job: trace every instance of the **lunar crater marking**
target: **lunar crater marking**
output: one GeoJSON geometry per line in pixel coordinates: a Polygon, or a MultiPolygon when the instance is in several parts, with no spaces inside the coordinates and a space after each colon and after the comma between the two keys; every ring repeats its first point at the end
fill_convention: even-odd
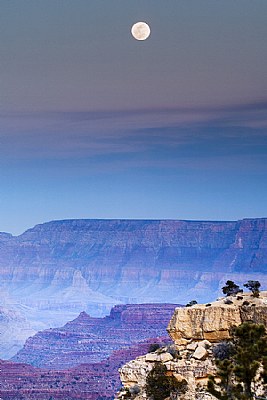
{"type": "Polygon", "coordinates": [[[132,36],[137,40],[142,41],[147,39],[150,35],[150,28],[148,24],[140,21],[134,24],[131,29],[132,36]]]}

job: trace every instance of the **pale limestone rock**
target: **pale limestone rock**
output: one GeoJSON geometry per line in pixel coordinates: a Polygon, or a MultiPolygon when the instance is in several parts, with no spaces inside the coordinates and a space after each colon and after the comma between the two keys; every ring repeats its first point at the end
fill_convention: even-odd
{"type": "Polygon", "coordinates": [[[202,360],[206,358],[208,355],[208,353],[206,349],[202,346],[198,346],[192,356],[194,358],[198,360],[202,360]]]}
{"type": "Polygon", "coordinates": [[[167,330],[177,346],[184,345],[186,340],[207,340],[210,342],[216,342],[230,338],[229,330],[232,326],[236,326],[247,320],[250,320],[256,323],[261,323],[267,326],[266,292],[261,292],[260,298],[254,298],[248,293],[242,294],[243,299],[241,302],[237,297],[231,296],[232,304],[225,304],[224,299],[212,303],[210,307],[205,307],[204,305],[198,304],[191,307],[180,308],[176,308],[167,330]],[[250,305],[244,306],[243,301],[248,301],[250,305]]]}
{"type": "Polygon", "coordinates": [[[182,375],[177,373],[173,373],[173,375],[178,382],[183,382],[181,381],[185,380],[184,376],[182,376],[182,375]]]}
{"type": "Polygon", "coordinates": [[[143,357],[139,357],[136,359],[131,361],[125,365],[121,368],[119,370],[123,386],[128,388],[136,384],[137,384],[142,387],[144,387],[146,382],[146,377],[153,367],[153,363],[149,362],[146,362],[146,356],[141,356],[143,357]]]}
{"type": "Polygon", "coordinates": [[[160,361],[164,363],[169,361],[173,360],[173,357],[170,353],[166,352],[168,353],[164,353],[160,354],[160,361]]]}
{"type": "Polygon", "coordinates": [[[207,340],[203,340],[199,342],[198,345],[199,346],[201,346],[205,348],[209,348],[211,347],[211,343],[207,340]]]}
{"type": "Polygon", "coordinates": [[[198,343],[196,342],[192,342],[186,346],[187,350],[195,351],[198,345],[198,343]]]}
{"type": "Polygon", "coordinates": [[[145,356],[146,358],[144,359],[148,362],[155,362],[160,361],[160,356],[158,354],[154,353],[149,353],[145,356]]]}
{"type": "MultiPolygon", "coordinates": [[[[185,379],[188,384],[188,390],[185,396],[180,399],[189,400],[197,399],[196,392],[197,385],[206,385],[209,374],[215,374],[216,368],[212,360],[209,357],[205,359],[199,360],[192,358],[190,360],[182,359],[169,361],[164,364],[171,375],[176,376],[177,375],[181,380],[185,379]]],[[[146,382],[146,377],[156,363],[148,362],[146,360],[146,356],[141,356],[125,365],[120,370],[121,380],[124,386],[129,388],[137,383],[141,390],[140,397],[146,399],[144,390],[146,382]]],[[[210,397],[203,397],[202,400],[210,399],[210,397]]],[[[201,345],[199,349],[205,350],[201,345]]],[[[191,352],[187,353],[191,355],[191,352]]]]}
{"type": "Polygon", "coordinates": [[[241,324],[240,312],[238,308],[231,308],[226,305],[218,305],[216,304],[208,308],[204,308],[203,306],[177,309],[176,310],[169,324],[168,329],[169,334],[176,344],[180,344],[182,339],[187,339],[191,338],[195,340],[206,339],[213,342],[216,342],[230,337],[229,330],[231,326],[241,324]]]}

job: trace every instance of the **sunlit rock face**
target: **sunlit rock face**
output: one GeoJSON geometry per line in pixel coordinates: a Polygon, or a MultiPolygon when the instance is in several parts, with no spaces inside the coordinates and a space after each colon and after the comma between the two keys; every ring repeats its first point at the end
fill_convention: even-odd
{"type": "Polygon", "coordinates": [[[0,305],[5,301],[7,308],[21,312],[33,331],[62,325],[68,321],[73,319],[83,310],[95,317],[108,315],[112,306],[121,303],[149,303],[154,302],[185,303],[195,298],[199,302],[205,302],[217,297],[226,280],[230,278],[240,285],[249,279],[258,279],[266,288],[267,245],[266,219],[247,219],[235,222],[225,222],[154,220],[77,220],[55,221],[39,225],[16,237],[4,233],[0,233],[0,279],[1,291],[5,290],[8,300],[3,295],[0,300],[0,305]]]}
{"type": "Polygon", "coordinates": [[[168,331],[172,339],[177,346],[186,344],[192,340],[207,340],[213,343],[229,339],[231,334],[230,331],[233,326],[237,326],[246,321],[250,321],[267,326],[267,292],[261,292],[259,298],[255,298],[249,293],[244,293],[241,295],[224,298],[219,299],[211,304],[197,304],[191,307],[177,308],[172,317],[168,326],[168,331]]]}

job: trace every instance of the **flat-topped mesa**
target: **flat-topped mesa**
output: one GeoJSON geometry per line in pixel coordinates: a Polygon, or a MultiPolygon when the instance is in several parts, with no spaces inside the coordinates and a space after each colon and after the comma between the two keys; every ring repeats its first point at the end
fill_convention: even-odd
{"type": "Polygon", "coordinates": [[[230,330],[233,326],[237,326],[246,321],[250,321],[264,324],[267,328],[267,292],[261,292],[258,298],[253,297],[250,293],[222,298],[210,304],[198,304],[188,307],[176,309],[167,328],[168,333],[177,346],[184,345],[193,340],[208,340],[215,343],[230,338],[230,330]]]}

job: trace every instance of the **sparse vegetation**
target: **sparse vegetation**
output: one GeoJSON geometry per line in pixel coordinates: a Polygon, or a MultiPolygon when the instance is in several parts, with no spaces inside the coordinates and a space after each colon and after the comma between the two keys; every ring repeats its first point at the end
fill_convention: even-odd
{"type": "Polygon", "coordinates": [[[214,347],[212,351],[215,358],[220,361],[227,359],[234,355],[235,352],[233,343],[231,342],[223,341],[214,347]]]}
{"type": "Polygon", "coordinates": [[[248,281],[248,282],[243,285],[245,287],[249,289],[252,293],[253,297],[259,297],[260,290],[259,289],[261,285],[259,281],[251,280],[248,281]]]}
{"type": "Polygon", "coordinates": [[[160,345],[157,343],[154,343],[150,344],[148,351],[150,353],[154,352],[160,348],[160,345]]]}
{"type": "Polygon", "coordinates": [[[232,340],[229,345],[223,344],[216,346],[214,354],[217,359],[216,362],[218,369],[218,374],[219,382],[217,383],[214,376],[209,376],[208,387],[208,392],[218,399],[223,400],[249,400],[254,398],[254,390],[257,379],[267,383],[267,343],[265,329],[263,325],[255,324],[251,322],[246,322],[233,329],[232,334],[232,340]],[[262,366],[262,372],[260,373],[260,366],[262,366]]]}
{"type": "Polygon", "coordinates": [[[243,291],[244,290],[240,289],[239,285],[235,284],[233,281],[229,280],[227,280],[225,285],[222,289],[224,295],[225,294],[227,296],[234,296],[238,294],[238,293],[242,293],[243,291]]]}
{"type": "Polygon", "coordinates": [[[134,385],[131,387],[130,387],[129,391],[132,396],[135,396],[140,393],[141,390],[140,387],[136,384],[134,385]]]}
{"type": "Polygon", "coordinates": [[[187,384],[186,380],[179,381],[172,375],[167,375],[167,367],[162,363],[156,363],[153,368],[150,372],[147,377],[145,390],[147,394],[151,400],[163,400],[167,398],[174,392],[178,394],[186,393],[187,388],[187,384]]]}
{"type": "MultiPolygon", "coordinates": [[[[243,293],[243,289],[240,289],[239,285],[235,284],[232,280],[227,280],[225,285],[222,289],[223,293],[227,296],[235,296],[239,293],[243,293]]],[[[259,288],[261,287],[261,283],[259,281],[255,280],[247,280],[249,281],[242,285],[247,288],[252,292],[252,296],[255,297],[259,297],[260,292],[259,288]]],[[[237,297],[238,301],[243,299],[242,295],[237,297]]]]}
{"type": "Polygon", "coordinates": [[[190,307],[197,304],[198,302],[196,300],[192,300],[186,304],[186,307],[190,307]]]}
{"type": "Polygon", "coordinates": [[[171,354],[172,355],[174,359],[179,358],[180,355],[178,349],[177,350],[174,344],[171,344],[167,346],[167,352],[171,354]]]}

